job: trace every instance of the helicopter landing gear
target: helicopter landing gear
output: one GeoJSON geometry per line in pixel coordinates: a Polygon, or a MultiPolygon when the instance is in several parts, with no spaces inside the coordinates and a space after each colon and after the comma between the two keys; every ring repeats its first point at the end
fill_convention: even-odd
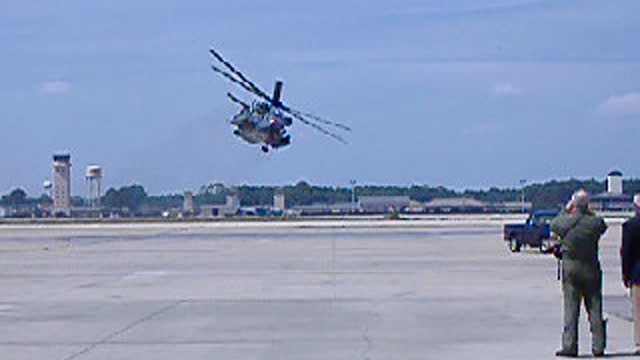
{"type": "Polygon", "coordinates": [[[261,147],[261,148],[264,153],[268,153],[269,149],[268,146],[264,145],[261,147]]]}

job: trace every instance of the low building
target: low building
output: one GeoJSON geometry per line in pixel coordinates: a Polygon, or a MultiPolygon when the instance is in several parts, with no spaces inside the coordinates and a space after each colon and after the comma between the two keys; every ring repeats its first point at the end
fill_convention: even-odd
{"type": "Polygon", "coordinates": [[[411,213],[423,213],[427,210],[424,203],[419,201],[411,200],[409,206],[406,210],[406,212],[411,213]]]}
{"type": "Polygon", "coordinates": [[[362,211],[366,213],[384,213],[392,211],[404,211],[410,207],[411,202],[409,196],[359,196],[359,206],[362,211]]]}
{"type": "Polygon", "coordinates": [[[495,202],[489,203],[490,207],[490,212],[499,213],[531,213],[533,209],[533,203],[525,201],[524,203],[521,201],[506,201],[502,202],[495,202]]]}
{"type": "Polygon", "coordinates": [[[430,201],[425,203],[425,211],[431,213],[479,213],[486,212],[489,207],[487,203],[475,199],[473,198],[464,197],[460,198],[435,198],[430,201]]]}
{"type": "Polygon", "coordinates": [[[200,206],[200,216],[205,217],[230,217],[238,215],[240,211],[240,202],[239,197],[236,192],[226,196],[226,204],[204,205],[200,206]]]}
{"type": "Polygon", "coordinates": [[[317,203],[309,205],[305,205],[295,206],[293,209],[295,212],[303,216],[305,215],[310,216],[317,215],[315,216],[324,215],[341,215],[348,214],[354,212],[359,212],[358,207],[354,208],[353,204],[349,202],[342,203],[336,203],[332,204],[322,203],[317,203]]]}
{"type": "Polygon", "coordinates": [[[9,218],[28,218],[41,217],[45,216],[45,212],[41,208],[35,204],[17,204],[15,205],[5,205],[0,207],[0,217],[9,218]]]}
{"type": "Polygon", "coordinates": [[[230,217],[238,215],[239,211],[239,208],[231,208],[224,204],[219,205],[204,205],[200,206],[200,217],[230,217]]]}
{"type": "Polygon", "coordinates": [[[590,207],[593,211],[608,212],[627,212],[634,211],[633,200],[631,195],[625,194],[620,194],[605,192],[593,196],[591,200],[590,207]]]}
{"type": "Polygon", "coordinates": [[[238,216],[259,217],[271,217],[282,216],[286,213],[282,209],[269,206],[255,206],[251,207],[241,207],[238,212],[238,216]]]}
{"type": "MultiPolygon", "coordinates": [[[[108,217],[109,211],[102,208],[97,208],[89,206],[83,207],[72,207],[71,209],[70,216],[76,218],[99,218],[108,217]]],[[[157,215],[156,213],[152,215],[157,215]]]]}
{"type": "Polygon", "coordinates": [[[511,202],[484,202],[473,198],[465,197],[459,198],[436,198],[424,204],[425,208],[425,212],[430,213],[528,213],[532,211],[532,203],[515,201],[511,202]]]}

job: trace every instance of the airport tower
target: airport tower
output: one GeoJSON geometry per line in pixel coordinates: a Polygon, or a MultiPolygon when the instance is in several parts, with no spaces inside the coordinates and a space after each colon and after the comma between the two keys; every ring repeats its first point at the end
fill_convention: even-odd
{"type": "Polygon", "coordinates": [[[53,205],[52,212],[54,215],[63,214],[70,217],[71,211],[71,198],[70,194],[71,178],[71,169],[70,154],[65,153],[53,154],[53,205]]]}
{"type": "Polygon", "coordinates": [[[234,187],[226,197],[226,206],[228,210],[235,211],[239,209],[240,209],[240,202],[239,193],[237,189],[235,188],[234,187]]]}
{"type": "Polygon", "coordinates": [[[100,207],[100,203],[102,186],[102,182],[103,172],[101,167],[96,165],[91,165],[87,167],[85,179],[86,179],[88,195],[87,197],[88,201],[88,206],[95,209],[100,207]]]}
{"type": "Polygon", "coordinates": [[[609,173],[607,179],[607,183],[608,187],[607,192],[613,194],[622,194],[623,192],[623,182],[622,178],[623,174],[618,170],[614,170],[609,173]]]}
{"type": "Polygon", "coordinates": [[[283,189],[279,188],[275,190],[274,195],[274,203],[273,207],[276,209],[285,210],[285,193],[283,189]]]}
{"type": "Polygon", "coordinates": [[[194,213],[194,209],[193,192],[189,191],[185,191],[184,194],[183,211],[186,213],[192,214],[194,213]]]}

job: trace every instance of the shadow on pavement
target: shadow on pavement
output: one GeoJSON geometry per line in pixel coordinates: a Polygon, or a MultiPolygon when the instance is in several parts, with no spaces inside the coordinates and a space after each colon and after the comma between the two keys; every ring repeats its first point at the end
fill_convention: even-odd
{"type": "Polygon", "coordinates": [[[632,312],[631,302],[628,296],[612,295],[606,296],[605,294],[603,303],[604,307],[604,312],[610,315],[626,321],[633,322],[632,312]]]}
{"type": "MultiPolygon", "coordinates": [[[[640,355],[637,355],[633,352],[620,352],[616,353],[606,353],[603,358],[607,358],[626,357],[640,357],[640,355]]],[[[590,355],[581,355],[577,357],[580,358],[594,358],[594,356],[590,355]]]]}

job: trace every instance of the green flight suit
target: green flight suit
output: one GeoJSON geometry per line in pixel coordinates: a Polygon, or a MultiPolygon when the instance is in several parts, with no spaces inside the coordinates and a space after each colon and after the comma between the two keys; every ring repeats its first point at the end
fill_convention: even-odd
{"type": "Polygon", "coordinates": [[[571,353],[577,353],[578,347],[578,322],[581,298],[583,298],[589,319],[592,336],[592,353],[602,353],[606,345],[606,333],[602,310],[602,273],[598,253],[598,244],[601,236],[606,230],[607,226],[602,218],[589,212],[584,214],[580,213],[571,214],[567,213],[561,213],[551,222],[551,230],[560,237],[563,252],[562,277],[562,282],[564,310],[564,326],[562,338],[562,350],[571,353]]]}

